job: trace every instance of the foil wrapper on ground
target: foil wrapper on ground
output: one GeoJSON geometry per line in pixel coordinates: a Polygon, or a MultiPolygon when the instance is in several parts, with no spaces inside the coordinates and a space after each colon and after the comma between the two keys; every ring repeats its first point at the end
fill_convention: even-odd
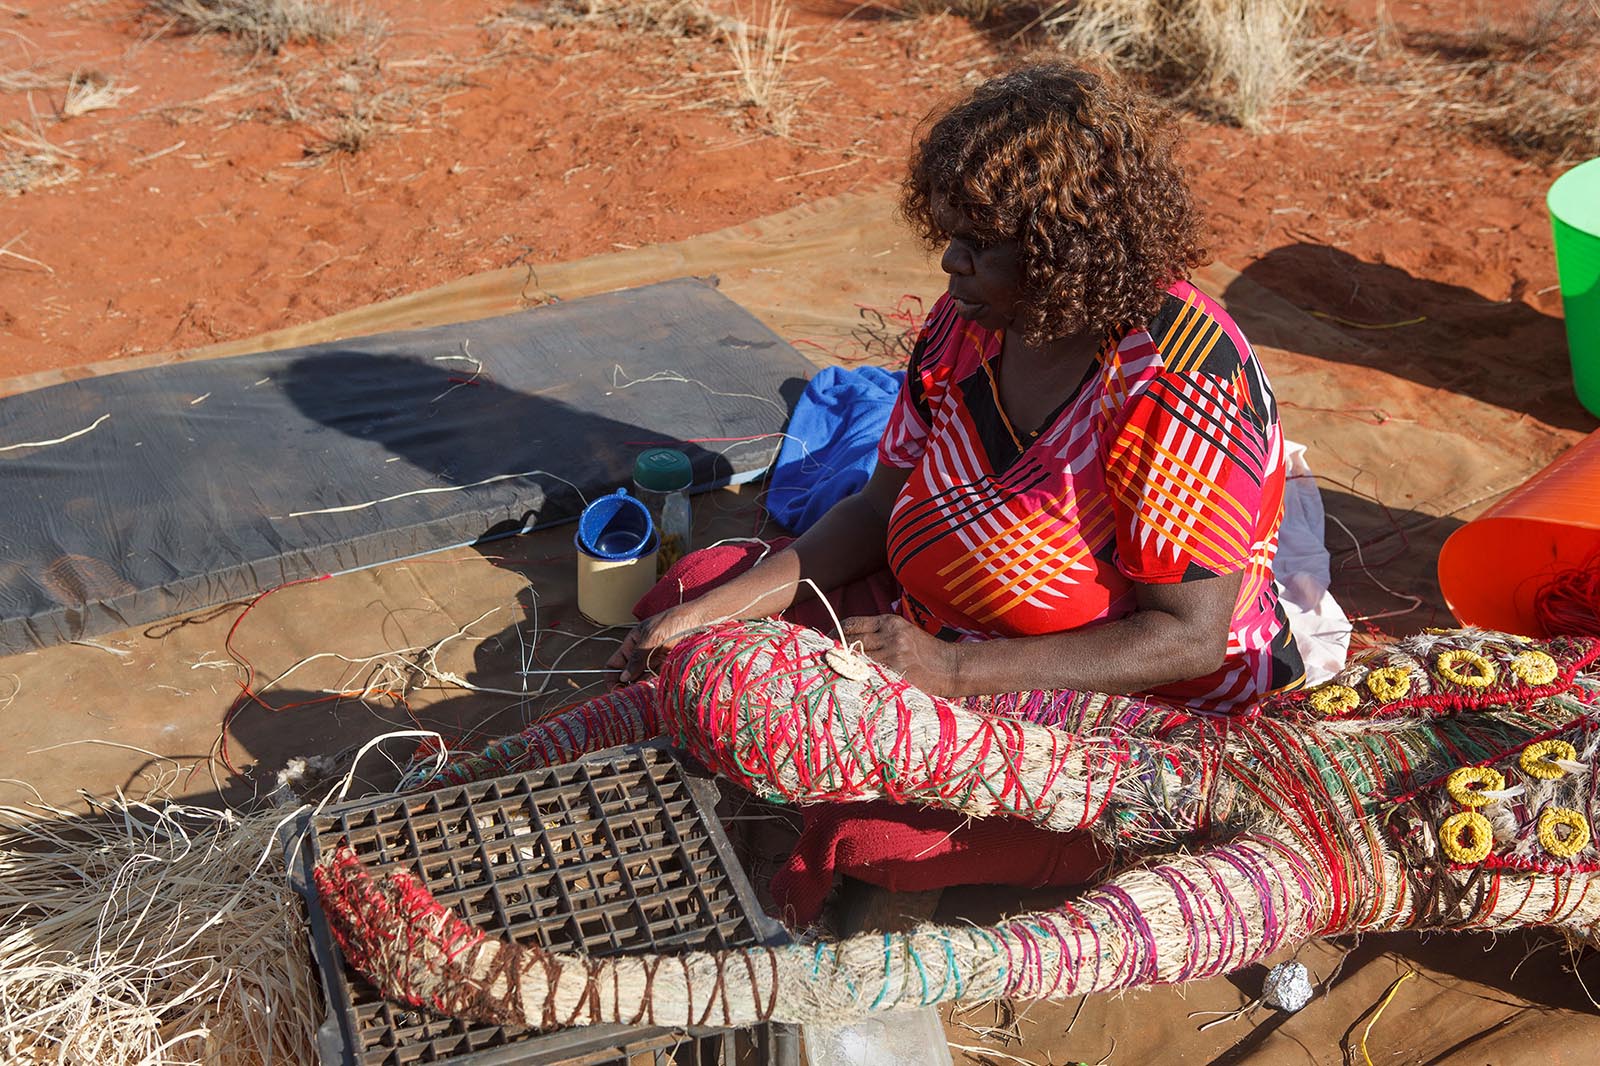
{"type": "Polygon", "coordinates": [[[1309,970],[1302,964],[1292,960],[1274,966],[1265,977],[1262,995],[1263,1004],[1273,1009],[1289,1013],[1295,1013],[1304,1007],[1312,997],[1314,991],[1309,970]]]}

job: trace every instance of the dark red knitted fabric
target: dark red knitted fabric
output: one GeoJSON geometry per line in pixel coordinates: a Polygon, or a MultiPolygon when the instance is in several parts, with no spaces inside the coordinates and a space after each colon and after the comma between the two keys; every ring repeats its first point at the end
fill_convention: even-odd
{"type": "MultiPolygon", "coordinates": [[[[765,555],[792,544],[793,538],[775,538],[769,545],[751,541],[726,544],[693,552],[678,560],[633,609],[634,616],[642,620],[678,604],[691,601],[749,569],[765,555]]],[[[886,570],[829,592],[829,598],[840,619],[891,613],[898,589],[892,576],[886,570]]],[[[811,599],[783,613],[784,620],[838,636],[833,621],[821,602],[811,599]]]]}
{"type": "MultiPolygon", "coordinates": [[[[878,801],[807,807],[802,833],[787,863],[771,883],[773,897],[790,923],[802,927],[816,920],[837,875],[846,875],[897,892],[921,891],[965,884],[990,884],[1029,888],[1083,884],[1091,880],[1110,857],[1086,834],[1055,833],[1011,819],[995,818],[972,822],[955,812],[914,808],[878,801]]],[[[640,620],[699,596],[752,567],[765,553],[760,543],[736,543],[696,551],[679,560],[633,608],[640,620]]],[[[890,613],[899,590],[886,570],[829,594],[839,618],[890,613]]],[[[820,603],[812,599],[784,613],[784,619],[825,632],[835,632],[830,616],[820,603]]],[[[770,551],[787,546],[791,538],[773,540],[770,551]]]]}
{"type": "Polygon", "coordinates": [[[884,800],[859,803],[822,805],[806,809],[803,832],[784,868],[774,877],[770,890],[786,922],[802,928],[817,919],[836,875],[843,874],[895,892],[924,891],[962,885],[1000,885],[1029,888],[1082,885],[1093,880],[1111,856],[1086,833],[1058,833],[1006,817],[970,821],[956,812],[903,807],[884,800]]]}

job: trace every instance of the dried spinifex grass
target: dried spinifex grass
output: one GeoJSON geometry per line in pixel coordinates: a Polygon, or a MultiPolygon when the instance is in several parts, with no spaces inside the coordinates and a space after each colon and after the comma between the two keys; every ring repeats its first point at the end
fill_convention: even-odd
{"type": "Polygon", "coordinates": [[[32,127],[17,121],[0,128],[0,194],[12,195],[39,188],[62,184],[77,178],[78,172],[72,162],[76,157],[73,153],[49,140],[36,122],[32,127]]]}
{"type": "Polygon", "coordinates": [[[86,815],[43,806],[0,808],[0,1059],[11,1062],[232,1066],[316,1061],[314,1038],[321,1007],[304,931],[301,905],[287,883],[274,832],[287,819],[284,810],[245,817],[205,808],[121,802],[86,815]]]}
{"type": "Polygon", "coordinates": [[[146,0],[153,14],[169,19],[180,31],[199,34],[216,33],[230,36],[261,52],[276,53],[289,44],[324,43],[337,39],[357,26],[362,21],[354,5],[323,0],[146,0]]]}

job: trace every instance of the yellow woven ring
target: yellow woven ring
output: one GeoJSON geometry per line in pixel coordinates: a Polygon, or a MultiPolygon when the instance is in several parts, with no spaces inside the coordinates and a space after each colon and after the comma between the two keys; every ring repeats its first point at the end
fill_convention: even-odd
{"type": "Polygon", "coordinates": [[[1360,704],[1360,695],[1351,687],[1340,684],[1329,683],[1317,687],[1308,694],[1308,701],[1314,710],[1325,716],[1331,716],[1346,713],[1355,709],[1360,704]]]}
{"type": "Polygon", "coordinates": [[[1480,863],[1489,855],[1493,841],[1491,825],[1486,817],[1476,811],[1469,810],[1456,813],[1444,820],[1439,829],[1440,845],[1445,854],[1452,862],[1469,865],[1480,863]]]}
{"type": "Polygon", "coordinates": [[[1551,739],[1529,745],[1521,754],[1519,763],[1524,772],[1535,778],[1550,780],[1562,777],[1567,771],[1555,764],[1554,760],[1572,761],[1578,757],[1573,745],[1563,740],[1551,739]]]}
{"type": "Polygon", "coordinates": [[[1521,681],[1530,686],[1543,686],[1552,683],[1559,676],[1559,668],[1555,659],[1545,652],[1534,650],[1529,650],[1518,654],[1508,662],[1508,667],[1521,681]]]}
{"type": "Polygon", "coordinates": [[[1386,702],[1402,699],[1409,693],[1411,682],[1410,674],[1404,667],[1391,666],[1373,669],[1366,677],[1366,686],[1376,699],[1386,702]]]}
{"type": "Polygon", "coordinates": [[[1446,780],[1446,789],[1453,800],[1464,807],[1478,808],[1494,801],[1482,793],[1486,791],[1499,791],[1505,788],[1504,777],[1499,771],[1489,767],[1461,767],[1450,773],[1446,780]]]}
{"type": "Polygon", "coordinates": [[[1556,858],[1570,858],[1588,846],[1591,836],[1590,827],[1582,814],[1569,808],[1548,808],[1539,817],[1538,834],[1541,845],[1547,853],[1556,858]],[[1564,838],[1558,836],[1557,832],[1561,827],[1570,830],[1564,838]]]}
{"type": "Polygon", "coordinates": [[[1435,663],[1435,671],[1442,679],[1465,687],[1484,688],[1493,683],[1497,674],[1494,664],[1483,656],[1465,649],[1451,649],[1440,654],[1435,663]]]}

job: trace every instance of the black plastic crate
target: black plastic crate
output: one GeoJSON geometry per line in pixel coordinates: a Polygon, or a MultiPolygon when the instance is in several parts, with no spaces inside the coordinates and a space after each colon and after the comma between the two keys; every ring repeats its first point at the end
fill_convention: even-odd
{"type": "Polygon", "coordinates": [[[318,1037],[324,1066],[402,1066],[432,1062],[477,1066],[508,1064],[759,1066],[798,1062],[796,1033],[781,1026],[683,1031],[614,1025],[579,1027],[550,1033],[466,1022],[386,1002],[370,984],[343,964],[308,875],[312,865],[344,839],[375,876],[403,867],[421,879],[442,903],[482,931],[554,950],[580,949],[594,956],[657,950],[681,951],[782,943],[783,928],[762,913],[715,816],[716,788],[706,779],[691,775],[659,745],[603,751],[572,764],[433,791],[345,803],[303,816],[292,827],[291,877],[307,899],[316,960],[331,1007],[318,1037]]]}

